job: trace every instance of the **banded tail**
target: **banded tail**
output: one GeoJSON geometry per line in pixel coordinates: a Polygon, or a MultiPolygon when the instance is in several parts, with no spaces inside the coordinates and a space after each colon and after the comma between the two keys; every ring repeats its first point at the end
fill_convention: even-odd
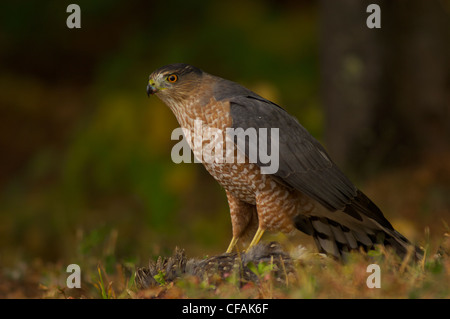
{"type": "Polygon", "coordinates": [[[320,252],[330,255],[338,259],[343,259],[348,252],[362,249],[366,251],[374,248],[376,244],[381,244],[387,247],[392,247],[399,257],[405,258],[411,249],[413,249],[413,256],[416,260],[420,260],[423,256],[423,251],[418,247],[413,245],[410,241],[397,231],[393,227],[374,203],[363,193],[358,190],[356,197],[340,211],[329,212],[324,216],[319,216],[299,214],[295,217],[294,222],[297,229],[313,237],[320,252]]]}

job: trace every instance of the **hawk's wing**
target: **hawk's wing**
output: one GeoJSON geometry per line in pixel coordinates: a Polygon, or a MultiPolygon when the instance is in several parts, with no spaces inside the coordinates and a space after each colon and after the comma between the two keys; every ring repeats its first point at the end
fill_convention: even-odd
{"type": "MultiPolygon", "coordinates": [[[[241,128],[245,130],[249,128],[255,128],[258,132],[258,128],[279,128],[279,169],[274,175],[284,183],[296,189],[309,196],[331,211],[341,210],[362,222],[361,213],[373,219],[381,225],[393,230],[391,225],[383,215],[376,205],[371,202],[362,192],[358,190],[329,157],[326,151],[320,143],[310,135],[306,129],[300,125],[298,121],[279,106],[255,94],[256,95],[243,95],[229,98],[233,128],[241,128]]],[[[244,150],[247,156],[249,147],[244,150]]],[[[258,165],[263,166],[259,161],[258,165]]],[[[270,153],[270,144],[268,148],[270,153]]]]}

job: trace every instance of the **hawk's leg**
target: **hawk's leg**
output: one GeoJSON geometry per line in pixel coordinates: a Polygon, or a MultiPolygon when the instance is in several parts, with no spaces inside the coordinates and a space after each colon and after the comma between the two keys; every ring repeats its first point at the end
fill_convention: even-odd
{"type": "Polygon", "coordinates": [[[264,186],[260,188],[259,192],[256,196],[256,205],[258,217],[258,229],[247,249],[257,245],[266,230],[273,231],[281,231],[285,233],[288,233],[294,230],[293,218],[296,214],[299,208],[299,198],[297,194],[288,190],[269,178],[264,186]]]}
{"type": "Polygon", "coordinates": [[[246,240],[251,238],[251,237],[255,232],[258,225],[258,219],[256,211],[256,206],[249,204],[238,199],[234,196],[228,191],[226,191],[227,196],[230,210],[231,221],[232,225],[232,231],[233,237],[227,249],[227,253],[231,252],[239,240],[240,239],[246,240]]]}
{"type": "Polygon", "coordinates": [[[226,253],[230,253],[234,250],[233,249],[237,243],[239,239],[239,237],[235,237],[233,236],[231,241],[227,249],[226,253]]]}
{"type": "Polygon", "coordinates": [[[256,245],[257,245],[261,238],[264,233],[265,230],[264,229],[259,227],[249,246],[248,245],[247,251],[252,247],[256,245]]]}

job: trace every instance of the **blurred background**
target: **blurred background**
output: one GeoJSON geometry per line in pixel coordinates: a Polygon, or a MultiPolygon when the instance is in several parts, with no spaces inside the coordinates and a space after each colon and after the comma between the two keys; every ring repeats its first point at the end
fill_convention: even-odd
{"type": "Polygon", "coordinates": [[[66,25],[68,1],[1,1],[0,9],[0,266],[16,269],[18,264],[34,261],[72,263],[88,255],[145,264],[150,256],[169,254],[177,245],[185,248],[189,256],[223,253],[231,237],[231,227],[225,193],[200,164],[174,164],[169,154],[177,141],[170,140],[170,134],[178,125],[171,111],[155,97],[146,98],[146,86],[149,74],[162,65],[178,62],[190,63],[208,72],[240,83],[283,106],[325,145],[332,157],[360,188],[372,198],[399,231],[419,242],[424,240],[426,227],[438,242],[450,220],[450,1],[445,0],[371,1],[350,0],[298,1],[140,1],[75,1],[81,8],[81,29],[69,29],[66,25]],[[368,29],[366,8],[372,2],[381,6],[381,29],[368,29]]]}

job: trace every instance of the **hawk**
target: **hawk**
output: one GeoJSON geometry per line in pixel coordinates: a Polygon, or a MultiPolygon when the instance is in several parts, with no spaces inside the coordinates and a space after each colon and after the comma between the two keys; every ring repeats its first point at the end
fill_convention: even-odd
{"type": "MultiPolygon", "coordinates": [[[[196,145],[195,124],[200,121],[204,127],[212,128],[238,145],[237,151],[231,154],[236,158],[239,152],[244,155],[245,161],[207,161],[203,158],[198,159],[225,190],[229,205],[232,227],[232,239],[226,252],[232,252],[238,241],[246,241],[252,238],[249,248],[257,244],[265,231],[290,233],[297,229],[313,237],[319,251],[340,259],[352,250],[371,249],[376,243],[392,247],[400,257],[406,256],[411,246],[417,257],[421,252],[402,235],[396,231],[377,206],[345,176],[332,160],[322,145],[292,116],[281,107],[237,83],[207,73],[189,64],[179,63],[164,66],[151,73],[147,87],[148,96],[155,94],[169,107],[184,130],[187,141],[193,151],[196,145]],[[260,134],[262,128],[278,130],[278,140],[269,139],[267,149],[278,152],[278,170],[265,174],[263,161],[250,161],[250,150],[263,146],[260,139],[250,139],[246,145],[240,147],[235,138],[228,136],[231,129],[254,129],[260,134]]],[[[201,147],[211,141],[201,140],[201,147]]],[[[227,151],[223,142],[222,150],[224,155],[227,151]]]]}

